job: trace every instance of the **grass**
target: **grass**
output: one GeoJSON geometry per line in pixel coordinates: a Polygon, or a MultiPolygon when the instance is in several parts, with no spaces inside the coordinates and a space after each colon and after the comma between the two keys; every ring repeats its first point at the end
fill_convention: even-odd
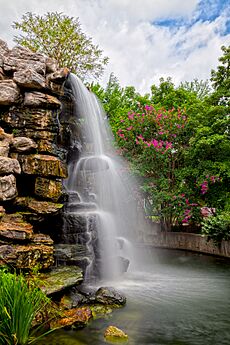
{"type": "Polygon", "coordinates": [[[38,327],[33,329],[33,322],[36,315],[44,309],[50,301],[40,289],[29,285],[23,275],[18,275],[9,273],[3,270],[0,270],[0,345],[24,345],[31,344],[35,342],[48,332],[38,335],[38,327]]]}

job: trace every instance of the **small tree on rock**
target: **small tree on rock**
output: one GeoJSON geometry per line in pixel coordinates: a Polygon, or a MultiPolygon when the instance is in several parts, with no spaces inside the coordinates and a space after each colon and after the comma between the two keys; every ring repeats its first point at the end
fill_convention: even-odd
{"type": "Polygon", "coordinates": [[[53,12],[49,12],[43,16],[37,15],[28,11],[26,14],[22,16],[22,21],[13,23],[12,27],[21,31],[22,33],[17,36],[14,36],[14,41],[18,44],[27,47],[33,51],[40,52],[58,61],[60,67],[67,67],[73,72],[77,73],[78,76],[84,80],[88,77],[95,77],[97,78],[103,73],[104,67],[108,62],[108,57],[103,57],[100,49],[92,43],[92,39],[88,37],[82,32],[79,20],[80,19],[67,16],[62,13],[53,12]]]}

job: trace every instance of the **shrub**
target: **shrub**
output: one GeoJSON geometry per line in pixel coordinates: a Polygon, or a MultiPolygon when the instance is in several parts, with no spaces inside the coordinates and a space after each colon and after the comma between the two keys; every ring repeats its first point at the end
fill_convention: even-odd
{"type": "Polygon", "coordinates": [[[218,215],[205,218],[203,222],[202,223],[202,230],[201,228],[202,233],[208,236],[208,240],[212,239],[213,240],[215,244],[219,245],[220,244],[222,240],[230,240],[230,213],[226,212],[218,215]]]}

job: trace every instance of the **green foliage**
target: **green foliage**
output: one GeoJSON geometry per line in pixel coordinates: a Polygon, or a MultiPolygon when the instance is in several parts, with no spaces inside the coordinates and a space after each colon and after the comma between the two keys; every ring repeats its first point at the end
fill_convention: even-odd
{"type": "Polygon", "coordinates": [[[223,46],[221,48],[223,54],[219,59],[219,60],[221,64],[218,66],[216,71],[214,70],[211,71],[211,79],[213,87],[215,91],[212,95],[211,97],[214,104],[222,105],[226,105],[230,106],[230,46],[227,47],[223,46]]]}
{"type": "Polygon", "coordinates": [[[49,12],[43,16],[37,15],[28,11],[22,18],[21,22],[16,22],[11,26],[16,29],[23,33],[13,38],[15,42],[34,51],[43,53],[52,58],[56,59],[61,67],[67,67],[73,72],[77,73],[78,76],[84,80],[89,76],[99,77],[103,73],[104,67],[108,62],[108,58],[102,56],[102,51],[92,43],[92,39],[86,36],[82,31],[78,18],[69,17],[61,13],[53,12],[49,12]]]}
{"type": "Polygon", "coordinates": [[[24,345],[33,343],[42,336],[36,336],[35,333],[36,329],[32,331],[33,322],[35,317],[49,302],[49,300],[42,291],[37,288],[28,285],[27,282],[23,276],[9,273],[3,270],[0,270],[0,345],[24,345]]]}
{"type": "Polygon", "coordinates": [[[196,77],[194,80],[190,82],[186,81],[181,83],[180,86],[181,88],[190,92],[194,92],[198,98],[202,100],[209,96],[211,92],[211,88],[208,80],[202,81],[204,80],[198,80],[196,77]]]}
{"type": "Polygon", "coordinates": [[[207,235],[209,240],[212,239],[216,245],[220,244],[222,240],[230,240],[230,212],[226,212],[215,216],[211,216],[204,219],[202,223],[202,234],[207,235]]]}

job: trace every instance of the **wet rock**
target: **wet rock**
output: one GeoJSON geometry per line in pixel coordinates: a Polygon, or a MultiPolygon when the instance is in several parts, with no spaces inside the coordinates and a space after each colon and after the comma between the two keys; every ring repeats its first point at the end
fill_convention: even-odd
{"type": "Polygon", "coordinates": [[[119,262],[119,266],[121,269],[121,273],[123,273],[127,272],[130,262],[127,258],[122,257],[118,257],[119,262]]]}
{"type": "Polygon", "coordinates": [[[7,239],[20,241],[27,240],[31,238],[33,233],[33,229],[32,225],[24,221],[22,215],[18,214],[7,214],[2,217],[2,218],[0,222],[0,237],[6,238],[7,239]]]}
{"type": "Polygon", "coordinates": [[[38,234],[33,234],[30,240],[31,243],[40,244],[48,245],[52,246],[53,245],[53,241],[50,236],[45,234],[40,233],[38,234]]]}
{"type": "MultiPolygon", "coordinates": [[[[17,136],[22,136],[18,130],[19,129],[25,129],[26,137],[39,137],[39,134],[42,138],[44,136],[43,132],[46,131],[57,132],[58,127],[58,123],[57,116],[58,116],[57,111],[51,110],[40,109],[36,109],[20,107],[11,107],[9,110],[1,115],[1,120],[9,127],[13,130],[17,130],[17,136]],[[31,135],[28,134],[32,128],[31,135]],[[39,132],[33,130],[43,131],[39,132]]],[[[53,141],[54,136],[51,136],[51,137],[53,141]]],[[[48,133],[48,137],[50,137],[50,133],[48,133]]]]}
{"type": "Polygon", "coordinates": [[[33,150],[37,148],[37,144],[30,138],[24,137],[16,137],[12,139],[12,144],[11,142],[12,148],[13,150],[20,153],[23,152],[28,152],[33,150]]]}
{"type": "Polygon", "coordinates": [[[96,302],[106,305],[113,305],[122,306],[126,304],[126,297],[122,294],[113,288],[111,287],[102,287],[97,290],[95,295],[96,297],[96,302]]]}
{"type": "Polygon", "coordinates": [[[55,250],[54,252],[55,260],[60,264],[74,265],[73,264],[80,266],[83,270],[85,270],[92,260],[92,253],[90,253],[86,245],[78,244],[75,240],[75,244],[59,244],[55,245],[55,250]]]}
{"type": "Polygon", "coordinates": [[[62,184],[61,180],[53,180],[41,177],[37,177],[36,179],[35,186],[35,195],[36,195],[44,199],[49,199],[55,202],[57,202],[60,197],[62,194],[62,184]]]}
{"type": "Polygon", "coordinates": [[[64,317],[51,323],[51,328],[63,328],[61,327],[68,328],[77,328],[77,329],[85,327],[89,321],[92,317],[92,313],[89,307],[82,307],[80,308],[76,308],[68,310],[63,313],[64,317]]]}
{"type": "Polygon", "coordinates": [[[15,82],[11,80],[0,80],[0,105],[10,106],[11,105],[19,103],[20,99],[20,90],[15,82]]]}
{"type": "Polygon", "coordinates": [[[15,83],[19,85],[21,87],[29,89],[44,89],[46,88],[45,77],[38,73],[34,70],[30,68],[26,68],[28,69],[20,70],[14,73],[13,79],[15,83]]]}
{"type": "Polygon", "coordinates": [[[35,155],[22,155],[18,158],[21,165],[22,171],[25,174],[31,174],[40,176],[51,177],[55,177],[66,178],[67,176],[67,167],[57,158],[53,156],[37,154],[33,154],[35,155]]]}
{"type": "Polygon", "coordinates": [[[82,271],[79,267],[75,266],[63,266],[51,270],[50,272],[41,275],[41,280],[43,281],[44,285],[39,286],[42,290],[44,292],[48,295],[52,294],[57,293],[66,289],[80,284],[83,280],[83,275],[82,271]]]}
{"type": "Polygon", "coordinates": [[[93,318],[96,319],[101,318],[105,318],[106,315],[111,314],[113,310],[112,309],[111,307],[103,305],[92,305],[94,306],[90,306],[90,308],[92,312],[93,318]]]}
{"type": "Polygon", "coordinates": [[[5,56],[4,61],[4,65],[3,67],[5,71],[17,71],[26,69],[30,68],[40,74],[45,75],[46,67],[46,57],[41,54],[32,52],[32,51],[27,48],[20,46],[16,46],[5,56]]]}
{"type": "Polygon", "coordinates": [[[42,92],[38,92],[34,91],[36,92],[26,92],[25,95],[24,102],[24,106],[39,108],[44,108],[53,109],[60,108],[61,106],[61,102],[55,97],[48,94],[40,93],[42,92]]]}
{"type": "Polygon", "coordinates": [[[46,269],[53,265],[53,250],[52,246],[47,246],[39,244],[40,245],[0,245],[0,265],[7,264],[19,269],[32,269],[35,267],[39,266],[40,269],[46,269]]]}
{"type": "Polygon", "coordinates": [[[0,157],[0,173],[1,175],[6,174],[20,174],[21,172],[21,168],[18,161],[15,159],[10,158],[6,157],[0,157]]]}
{"type": "Polygon", "coordinates": [[[124,341],[126,342],[128,340],[128,336],[125,332],[118,328],[114,326],[110,326],[105,330],[104,337],[105,337],[107,341],[118,341],[119,339],[119,342],[124,341]]]}
{"type": "Polygon", "coordinates": [[[57,214],[61,209],[63,206],[63,204],[59,204],[51,202],[45,201],[39,201],[31,197],[17,197],[14,201],[14,205],[23,210],[26,210],[32,212],[36,214],[43,215],[57,214]]]}
{"type": "Polygon", "coordinates": [[[5,133],[5,132],[0,126],[0,156],[2,156],[7,157],[9,153],[10,144],[11,144],[13,136],[10,134],[5,133]]]}
{"type": "Polygon", "coordinates": [[[5,201],[14,199],[17,195],[16,180],[15,176],[13,175],[8,175],[6,176],[0,176],[0,201],[5,201]]]}

